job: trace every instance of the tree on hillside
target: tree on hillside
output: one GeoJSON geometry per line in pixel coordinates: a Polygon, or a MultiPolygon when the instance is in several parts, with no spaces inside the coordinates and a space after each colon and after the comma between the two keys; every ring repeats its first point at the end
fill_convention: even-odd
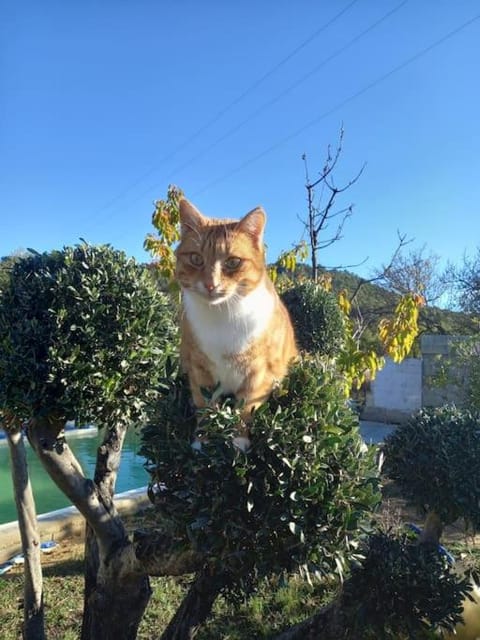
{"type": "Polygon", "coordinates": [[[448,271],[448,277],[454,288],[456,297],[456,301],[460,309],[467,313],[480,317],[480,246],[473,257],[465,255],[463,259],[463,263],[457,267],[450,264],[448,271]]]}
{"type": "Polygon", "coordinates": [[[389,265],[382,265],[381,269],[376,270],[375,275],[379,284],[399,295],[404,295],[412,292],[422,295],[427,305],[431,305],[438,301],[447,290],[448,286],[444,274],[439,272],[439,265],[440,257],[432,253],[426,254],[426,245],[419,249],[411,250],[407,255],[398,251],[389,265]]]}

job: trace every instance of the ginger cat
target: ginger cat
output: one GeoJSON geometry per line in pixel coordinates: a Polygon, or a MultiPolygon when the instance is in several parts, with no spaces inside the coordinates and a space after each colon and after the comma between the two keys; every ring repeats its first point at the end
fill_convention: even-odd
{"type": "MultiPolygon", "coordinates": [[[[266,217],[262,208],[256,208],[239,220],[224,220],[205,217],[185,198],[179,202],[181,237],[176,253],[176,276],[182,290],[183,310],[181,321],[181,342],[180,353],[182,365],[188,376],[194,402],[198,409],[207,403],[201,392],[201,387],[214,389],[218,384],[214,399],[224,395],[234,394],[237,402],[241,403],[242,420],[247,423],[251,418],[252,409],[267,399],[275,383],[281,380],[287,372],[289,364],[297,354],[294,332],[288,313],[267,274],[263,241],[266,217]]],[[[245,449],[249,444],[248,438],[235,438],[237,446],[245,449]]]]}

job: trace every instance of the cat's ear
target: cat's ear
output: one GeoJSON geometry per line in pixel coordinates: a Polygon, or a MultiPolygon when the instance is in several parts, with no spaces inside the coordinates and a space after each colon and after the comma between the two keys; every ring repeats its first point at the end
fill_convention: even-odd
{"type": "Polygon", "coordinates": [[[179,202],[179,216],[182,232],[190,230],[195,231],[205,225],[205,218],[195,206],[185,198],[181,198],[179,202]]]}
{"type": "Polygon", "coordinates": [[[266,215],[262,207],[257,207],[245,215],[239,222],[238,227],[241,230],[252,238],[257,246],[261,249],[263,248],[263,237],[266,220],[266,215]]]}

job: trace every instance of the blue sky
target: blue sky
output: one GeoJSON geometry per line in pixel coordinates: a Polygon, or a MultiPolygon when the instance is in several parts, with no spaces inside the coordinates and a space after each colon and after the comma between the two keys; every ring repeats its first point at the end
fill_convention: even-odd
{"type": "Polygon", "coordinates": [[[143,261],[150,259],[141,244],[150,230],[153,200],[164,197],[169,183],[176,183],[207,216],[239,217],[260,203],[268,214],[266,238],[270,260],[301,237],[306,204],[303,152],[308,156],[311,176],[322,168],[328,144],[335,145],[342,123],[345,131],[343,152],[336,175],[337,185],[351,179],[365,162],[364,174],[339,202],[339,206],[355,203],[354,214],[345,227],[344,238],[319,257],[321,263],[332,266],[369,261],[355,270],[365,276],[389,258],[397,243],[397,230],[415,239],[412,248],[424,245],[447,261],[458,262],[480,244],[480,117],[480,8],[476,0],[343,0],[319,1],[123,0],[18,2],[3,5],[0,32],[0,256],[28,246],[43,251],[76,243],[81,236],[94,244],[108,242],[143,261]]]}

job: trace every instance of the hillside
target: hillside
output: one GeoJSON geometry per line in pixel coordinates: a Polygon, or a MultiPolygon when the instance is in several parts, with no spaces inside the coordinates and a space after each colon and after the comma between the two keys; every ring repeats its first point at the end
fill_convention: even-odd
{"type": "MultiPolygon", "coordinates": [[[[362,323],[366,328],[362,336],[362,343],[374,347],[379,346],[376,336],[377,325],[381,318],[391,316],[400,297],[375,283],[364,282],[358,291],[353,309],[354,314],[361,319],[362,323]]],[[[420,309],[420,334],[427,333],[454,335],[467,335],[478,332],[478,326],[472,317],[464,313],[430,306],[420,309]]],[[[351,272],[340,270],[328,271],[332,278],[332,284],[334,291],[338,292],[344,289],[352,296],[363,280],[351,272]]],[[[310,270],[306,265],[302,265],[300,270],[304,275],[310,270]]]]}

